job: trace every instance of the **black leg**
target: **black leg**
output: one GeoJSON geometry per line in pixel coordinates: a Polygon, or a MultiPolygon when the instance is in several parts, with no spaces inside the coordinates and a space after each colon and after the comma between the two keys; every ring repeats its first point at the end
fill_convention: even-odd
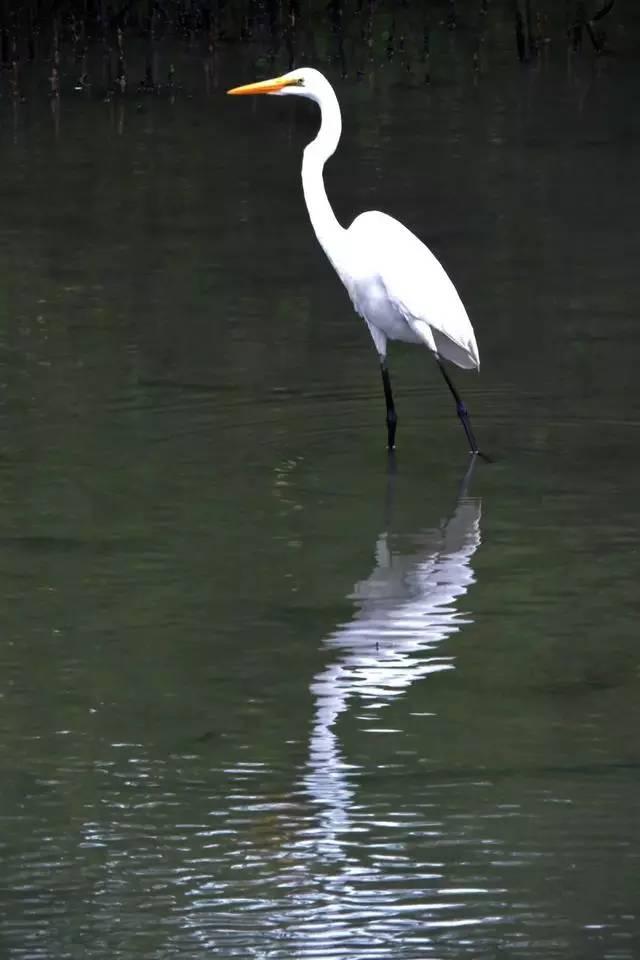
{"type": "Polygon", "coordinates": [[[395,409],[389,373],[386,361],[386,358],[381,358],[380,362],[386,407],[386,417],[388,436],[388,448],[391,452],[395,446],[395,437],[397,425],[397,415],[395,409]]]}
{"type": "Polygon", "coordinates": [[[473,432],[471,426],[467,409],[456,388],[450,378],[442,361],[438,355],[435,356],[442,374],[456,402],[457,413],[463,426],[469,445],[471,453],[478,454],[479,452],[478,446],[473,432]]]}

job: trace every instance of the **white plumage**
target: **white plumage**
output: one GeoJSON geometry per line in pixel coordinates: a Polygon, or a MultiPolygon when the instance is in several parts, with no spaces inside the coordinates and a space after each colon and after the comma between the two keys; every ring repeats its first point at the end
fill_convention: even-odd
{"type": "Polygon", "coordinates": [[[275,79],[233,88],[229,94],[250,94],[298,95],[314,100],[321,108],[321,124],[317,137],[305,148],[302,167],[303,191],[312,226],[320,243],[347,290],[355,309],[366,322],[380,359],[387,412],[388,448],[394,448],[397,420],[386,359],[388,339],[426,345],[434,355],[456,402],[456,407],[472,452],[478,452],[466,409],[443,364],[443,358],[465,369],[479,369],[479,353],[472,325],[454,285],[437,259],[421,241],[399,222],[383,213],[372,211],[359,215],[347,230],[339,224],[328,201],[323,180],[324,164],[337,148],[341,132],[341,114],[334,90],[321,73],[311,68],[300,68],[275,79]]]}
{"type": "Polygon", "coordinates": [[[347,230],[350,242],[360,251],[365,271],[363,277],[358,276],[349,291],[355,309],[366,321],[389,339],[423,344],[460,367],[471,369],[479,367],[479,356],[473,329],[461,300],[453,284],[438,260],[422,242],[396,219],[377,211],[369,211],[358,216],[347,230]]]}

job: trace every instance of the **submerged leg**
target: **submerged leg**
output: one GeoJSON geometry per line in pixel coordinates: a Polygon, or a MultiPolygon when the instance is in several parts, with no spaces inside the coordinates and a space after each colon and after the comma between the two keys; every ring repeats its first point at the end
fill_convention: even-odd
{"type": "Polygon", "coordinates": [[[463,426],[469,445],[471,453],[478,454],[479,450],[469,419],[468,411],[457,390],[449,376],[445,367],[440,358],[436,353],[436,359],[442,374],[456,402],[457,413],[463,426]]]}
{"type": "Polygon", "coordinates": [[[385,356],[380,356],[380,362],[381,372],[385,398],[386,408],[386,418],[388,437],[388,448],[390,452],[395,448],[395,438],[397,423],[397,416],[395,408],[388,368],[385,356]]]}

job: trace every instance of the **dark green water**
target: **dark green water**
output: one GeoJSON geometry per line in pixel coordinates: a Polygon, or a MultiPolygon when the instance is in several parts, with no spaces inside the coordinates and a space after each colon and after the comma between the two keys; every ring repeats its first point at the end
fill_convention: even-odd
{"type": "Polygon", "coordinates": [[[400,420],[397,472],[387,475],[383,398],[373,346],[310,233],[299,185],[300,150],[316,129],[314,107],[285,100],[235,101],[221,96],[226,86],[253,78],[239,59],[226,64],[210,97],[119,102],[65,98],[56,117],[45,103],[0,104],[1,197],[0,250],[0,765],[0,953],[11,960],[169,958],[534,958],[631,960],[640,954],[638,903],[640,776],[639,528],[640,354],[638,245],[640,142],[637,77],[615,60],[497,73],[476,85],[467,73],[427,90],[400,83],[339,82],[346,135],[327,172],[328,189],[342,221],[371,206],[392,212],[429,242],[456,281],[475,325],[482,361],[481,376],[457,372],[481,445],[497,457],[463,482],[469,461],[449,397],[426,350],[395,345],[390,356],[400,420]]]}

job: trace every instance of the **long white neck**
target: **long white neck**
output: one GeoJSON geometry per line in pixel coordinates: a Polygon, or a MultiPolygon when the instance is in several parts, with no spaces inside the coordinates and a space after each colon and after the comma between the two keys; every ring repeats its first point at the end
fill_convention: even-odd
{"type": "Polygon", "coordinates": [[[325,162],[336,150],[341,134],[341,116],[338,101],[332,87],[327,83],[322,98],[317,100],[321,111],[321,125],[317,136],[304,150],[302,169],[302,178],[304,197],[314,231],[319,242],[333,265],[337,267],[345,231],[336,218],[326,194],[323,178],[323,170],[325,162]]]}

